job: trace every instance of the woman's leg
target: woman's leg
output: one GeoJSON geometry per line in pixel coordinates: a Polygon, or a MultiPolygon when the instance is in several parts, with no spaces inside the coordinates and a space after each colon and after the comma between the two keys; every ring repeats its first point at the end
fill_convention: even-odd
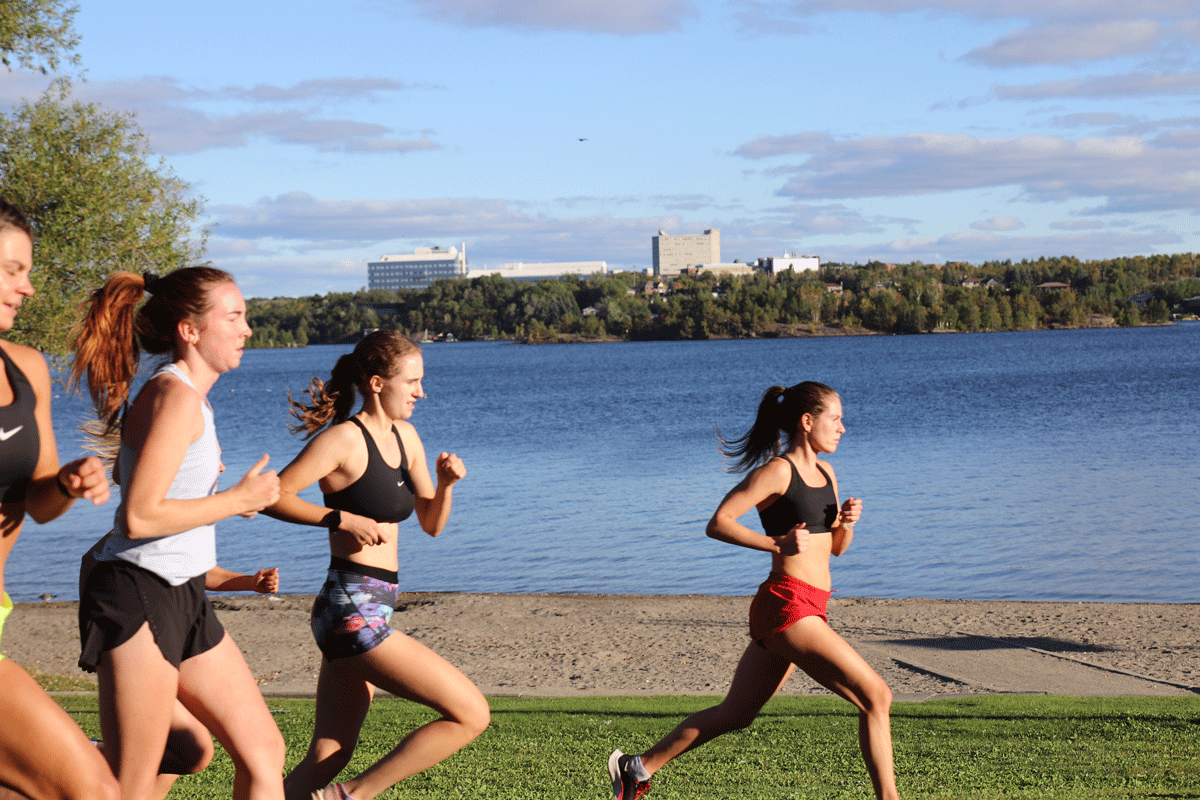
{"type": "Polygon", "coordinates": [[[308,800],[312,792],[323,788],[332,782],[350,761],[372,699],[374,687],[353,670],[347,668],[347,659],[329,661],[323,657],[318,681],[313,735],[305,758],[292,769],[284,781],[286,800],[308,800]]]}
{"type": "Polygon", "coordinates": [[[198,773],[208,766],[215,752],[210,732],[201,722],[185,708],[181,701],[176,700],[165,752],[160,767],[160,773],[175,776],[198,773]]]}
{"type": "Polygon", "coordinates": [[[642,766],[652,775],[672,759],[724,733],[750,726],[765,704],[783,684],[794,667],[788,659],[769,652],[756,643],[750,643],[738,664],[728,694],[719,705],[692,714],[641,756],[642,766]]]}
{"type": "Polygon", "coordinates": [[[180,701],[176,700],[174,711],[165,749],[151,800],[164,800],[179,775],[195,774],[207,767],[214,755],[214,746],[208,729],[185,708],[180,701]]]}
{"type": "Polygon", "coordinates": [[[345,659],[346,667],[356,673],[365,681],[398,696],[427,706],[443,715],[407,735],[391,752],[354,779],[344,782],[344,789],[357,800],[370,800],[389,787],[440,762],[478,737],[490,723],[490,710],[486,700],[472,682],[456,668],[424,645],[401,633],[395,632],[366,654],[345,659]]]}
{"type": "Polygon", "coordinates": [[[136,634],[118,647],[103,653],[98,669],[100,718],[104,746],[103,754],[120,783],[122,800],[147,800],[155,796],[159,769],[165,749],[174,709],[179,673],[162,655],[147,624],[143,624],[136,634]]]}
{"type": "Polygon", "coordinates": [[[881,800],[895,800],[898,796],[895,781],[890,724],[891,691],[883,680],[850,645],[819,617],[805,617],[782,632],[767,638],[764,643],[769,650],[793,662],[820,684],[854,704],[859,710],[859,745],[877,797],[881,800]]]}
{"type": "Polygon", "coordinates": [[[182,662],[179,673],[179,698],[188,711],[209,729],[230,755],[235,767],[233,800],[283,800],[282,773],[285,756],[285,744],[239,649],[226,633],[216,647],[182,662]]]}
{"type": "Polygon", "coordinates": [[[104,758],[70,716],[18,665],[7,659],[0,659],[0,739],[0,798],[7,796],[60,800],[120,800],[120,788],[104,758]]]}
{"type": "MultiPolygon", "coordinates": [[[[175,705],[166,747],[159,769],[159,774],[150,800],[164,800],[176,779],[181,775],[198,773],[208,766],[215,753],[210,733],[177,699],[175,705]]],[[[104,744],[99,741],[95,743],[102,753],[104,744]]],[[[1,792],[0,800],[8,800],[1,792]]]]}

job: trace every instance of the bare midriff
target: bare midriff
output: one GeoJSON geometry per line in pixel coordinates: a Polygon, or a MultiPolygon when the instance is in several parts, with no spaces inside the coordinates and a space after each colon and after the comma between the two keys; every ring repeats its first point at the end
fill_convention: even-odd
{"type": "Polygon", "coordinates": [[[829,591],[831,587],[830,561],[832,548],[832,533],[808,533],[808,548],[802,552],[792,555],[772,554],[772,571],[781,573],[800,580],[822,590],[829,591]]]}
{"type": "Polygon", "coordinates": [[[345,559],[354,563],[391,571],[398,571],[398,523],[379,523],[390,532],[390,540],[379,544],[367,546],[360,545],[352,534],[343,531],[331,532],[330,537],[330,548],[331,556],[345,559]]]}

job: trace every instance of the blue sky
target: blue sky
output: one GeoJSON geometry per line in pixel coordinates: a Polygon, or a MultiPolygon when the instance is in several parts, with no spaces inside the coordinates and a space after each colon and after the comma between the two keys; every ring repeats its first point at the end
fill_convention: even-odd
{"type": "MultiPolygon", "coordinates": [[[[649,267],[651,235],[720,228],[725,261],[797,251],[831,261],[981,261],[1067,255],[1091,258],[1200,250],[1200,20],[1192,2],[1091,0],[850,0],[694,2],[689,0],[350,0],[343,4],[269,0],[166,3],[143,0],[82,0],[77,23],[86,78],[75,93],[114,109],[134,111],[155,152],[206,201],[210,259],[233,272],[250,297],[356,290],[366,284],[366,261],[419,246],[465,244],[472,269],[509,262],[606,260],[613,269],[649,267]]],[[[42,78],[0,72],[0,108],[41,91],[42,78]]]]}

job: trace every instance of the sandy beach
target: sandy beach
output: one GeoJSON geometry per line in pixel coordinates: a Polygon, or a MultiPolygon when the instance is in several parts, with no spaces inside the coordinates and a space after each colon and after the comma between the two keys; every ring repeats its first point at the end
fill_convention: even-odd
{"type": "MultiPolygon", "coordinates": [[[[836,598],[830,602],[830,623],[880,672],[901,702],[987,693],[1041,693],[1083,696],[1200,695],[1200,606],[1188,604],[1085,603],[836,598]]],[[[532,595],[405,593],[391,625],[426,644],[464,671],[486,694],[517,696],[645,695],[719,695],[724,693],[747,641],[746,618],[750,598],[720,596],[532,595]]],[[[221,619],[242,650],[265,695],[312,695],[321,661],[307,624],[312,596],[213,597],[221,619]]],[[[92,678],[76,667],[79,645],[75,602],[18,603],[4,629],[3,652],[22,666],[49,674],[92,678]]],[[[825,690],[800,673],[787,683],[783,694],[825,694],[825,690]]]]}

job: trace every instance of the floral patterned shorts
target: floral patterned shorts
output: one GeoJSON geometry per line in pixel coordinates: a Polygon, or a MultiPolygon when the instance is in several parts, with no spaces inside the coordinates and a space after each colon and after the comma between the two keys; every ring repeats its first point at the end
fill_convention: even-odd
{"type": "Polygon", "coordinates": [[[313,605],[310,622],[317,645],[326,658],[332,660],[364,654],[379,645],[393,632],[388,625],[397,601],[398,585],[353,571],[337,569],[329,569],[326,580],[313,605]]]}

